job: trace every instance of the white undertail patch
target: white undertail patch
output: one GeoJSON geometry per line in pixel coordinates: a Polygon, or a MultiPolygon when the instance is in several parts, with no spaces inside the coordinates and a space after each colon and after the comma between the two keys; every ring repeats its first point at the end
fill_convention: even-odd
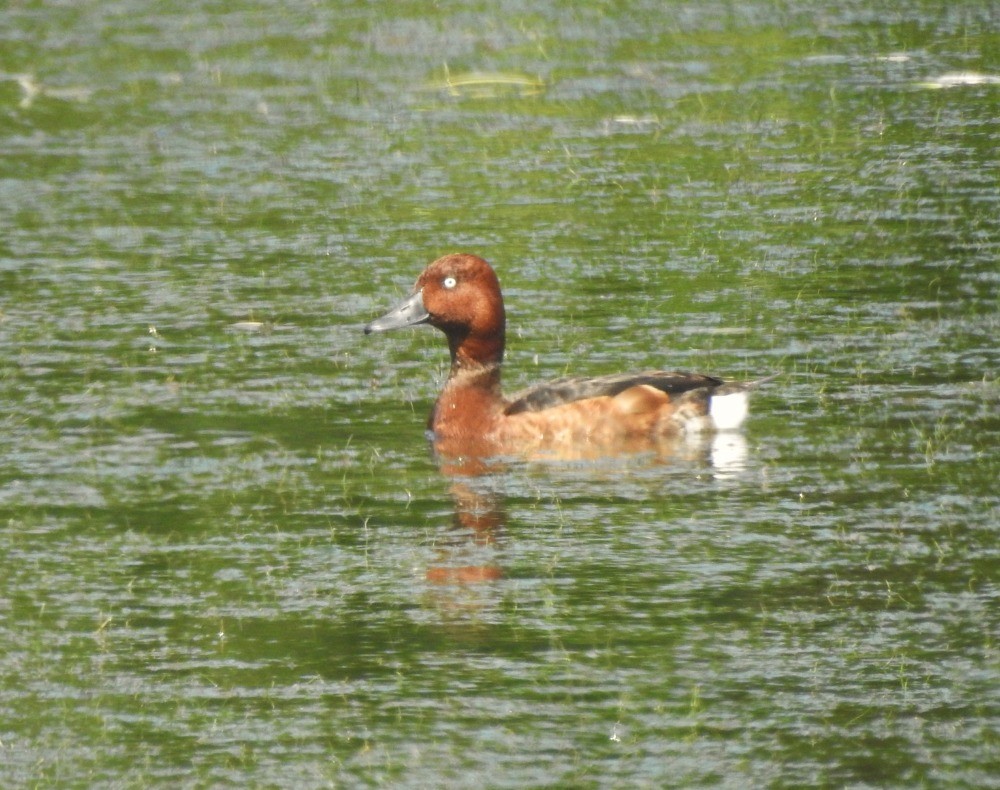
{"type": "Polygon", "coordinates": [[[748,393],[745,389],[720,395],[713,395],[710,399],[709,412],[716,429],[720,431],[729,431],[737,429],[744,421],[748,413],[748,393]]]}

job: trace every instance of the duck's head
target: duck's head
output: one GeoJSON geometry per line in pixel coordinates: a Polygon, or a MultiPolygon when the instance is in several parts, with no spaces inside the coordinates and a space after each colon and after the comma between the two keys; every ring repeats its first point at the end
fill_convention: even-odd
{"type": "Polygon", "coordinates": [[[443,331],[448,339],[454,366],[497,364],[502,360],[505,335],[505,311],[498,278],[490,265],[480,257],[471,254],[459,253],[444,256],[431,263],[417,279],[412,295],[388,313],[365,326],[365,334],[427,323],[443,331]]]}

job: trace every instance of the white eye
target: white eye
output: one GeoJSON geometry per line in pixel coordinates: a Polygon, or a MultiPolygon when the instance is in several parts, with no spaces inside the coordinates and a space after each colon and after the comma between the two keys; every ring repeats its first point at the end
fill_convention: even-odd
{"type": "Polygon", "coordinates": [[[442,282],[443,286],[447,289],[451,289],[455,287],[457,283],[456,279],[451,276],[447,276],[442,282]]]}

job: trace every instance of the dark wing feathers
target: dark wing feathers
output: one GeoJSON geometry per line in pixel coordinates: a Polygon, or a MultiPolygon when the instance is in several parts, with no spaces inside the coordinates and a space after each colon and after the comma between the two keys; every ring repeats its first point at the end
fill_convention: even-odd
{"type": "Polygon", "coordinates": [[[673,396],[695,389],[706,388],[714,389],[725,384],[722,380],[708,376],[683,372],[649,371],[641,373],[619,374],[598,377],[568,377],[555,380],[523,390],[513,395],[504,413],[509,415],[543,410],[582,399],[604,396],[614,396],[631,387],[639,385],[647,385],[673,396]]]}

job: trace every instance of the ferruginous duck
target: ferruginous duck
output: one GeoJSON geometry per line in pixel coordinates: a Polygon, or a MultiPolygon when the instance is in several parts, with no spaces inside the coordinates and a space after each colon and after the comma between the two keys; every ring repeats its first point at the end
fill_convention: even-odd
{"type": "Polygon", "coordinates": [[[532,457],[575,458],[656,450],[686,434],[736,430],[746,418],[749,391],[764,381],[728,383],[711,376],[682,372],[650,371],[593,377],[571,376],[534,386],[507,398],[501,390],[501,366],[504,354],[506,322],[504,304],[497,275],[486,261],[472,254],[449,254],[430,263],[417,280],[412,295],[388,313],[365,326],[365,334],[427,323],[441,330],[447,338],[451,357],[450,373],[427,421],[435,447],[449,455],[526,455],[532,457]]]}

